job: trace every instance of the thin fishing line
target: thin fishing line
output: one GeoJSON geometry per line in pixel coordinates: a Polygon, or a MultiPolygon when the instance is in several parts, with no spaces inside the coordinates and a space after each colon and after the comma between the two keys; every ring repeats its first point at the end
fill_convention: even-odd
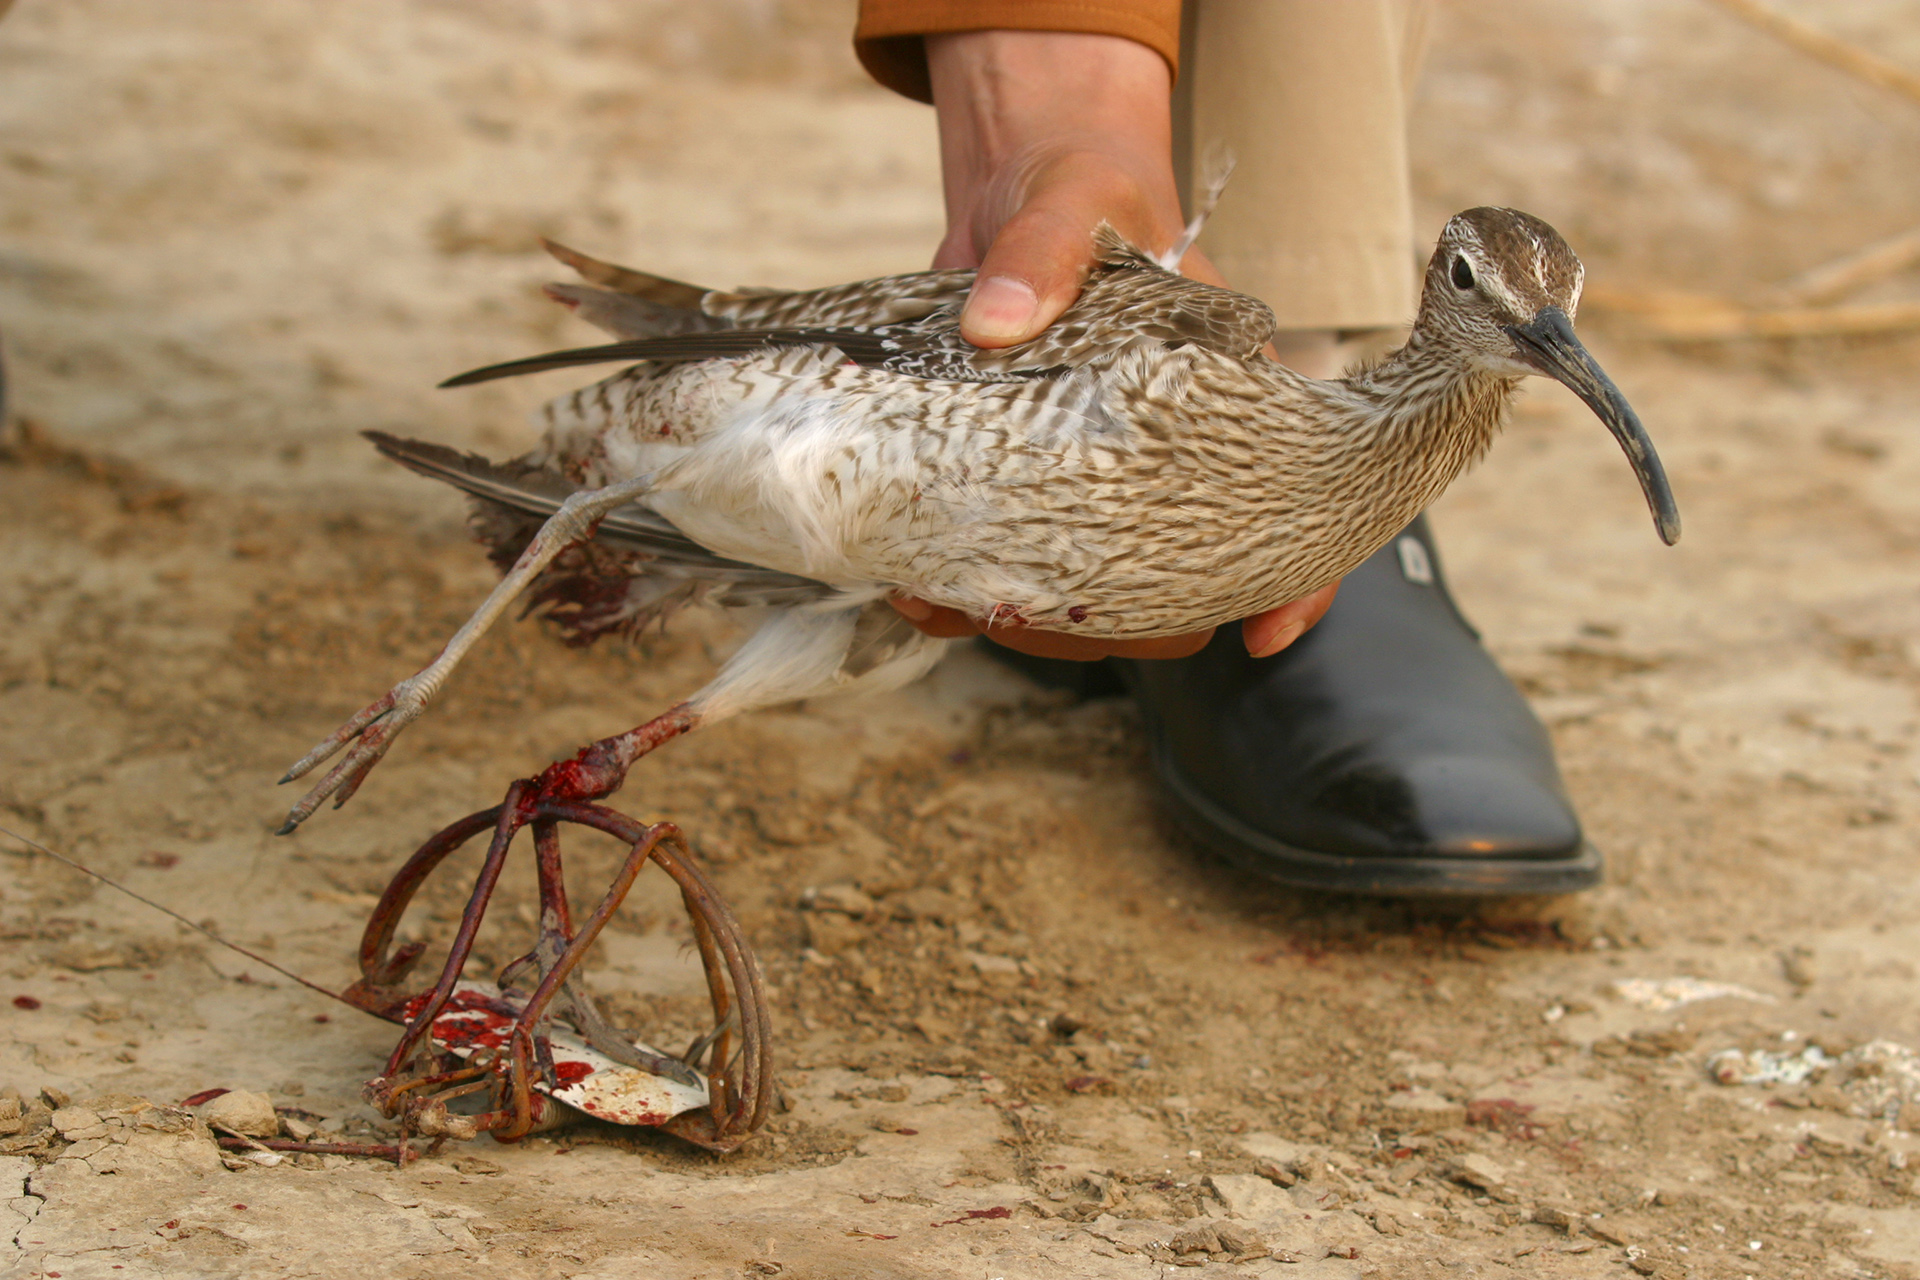
{"type": "Polygon", "coordinates": [[[172,919],[203,935],[219,945],[246,957],[314,991],[356,1008],[340,994],[312,981],[257,953],[227,939],[182,914],[127,887],[51,848],[4,826],[0,826],[0,833],[54,859],[172,919]]]}

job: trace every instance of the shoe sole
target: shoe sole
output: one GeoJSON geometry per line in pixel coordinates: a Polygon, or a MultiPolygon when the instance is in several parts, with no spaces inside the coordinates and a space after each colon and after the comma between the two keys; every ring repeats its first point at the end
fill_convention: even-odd
{"type": "Polygon", "coordinates": [[[1246,825],[1185,785],[1156,742],[1152,753],[1154,768],[1171,801],[1174,814],[1183,829],[1224,860],[1240,868],[1288,885],[1326,891],[1401,897],[1458,897],[1566,894],[1592,888],[1602,880],[1603,860],[1598,848],[1585,841],[1573,856],[1552,859],[1351,857],[1314,852],[1290,846],[1246,825]]]}

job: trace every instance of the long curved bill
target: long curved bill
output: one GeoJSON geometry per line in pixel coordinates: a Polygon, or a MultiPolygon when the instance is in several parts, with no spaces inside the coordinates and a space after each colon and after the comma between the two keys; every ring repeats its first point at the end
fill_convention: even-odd
{"type": "Polygon", "coordinates": [[[1662,541],[1672,546],[1680,536],[1680,517],[1664,468],[1645,429],[1628,402],[1576,336],[1569,318],[1557,305],[1543,308],[1532,322],[1505,328],[1516,344],[1516,355],[1534,368],[1566,385],[1593,410],[1622,446],[1640,484],[1662,541]]]}

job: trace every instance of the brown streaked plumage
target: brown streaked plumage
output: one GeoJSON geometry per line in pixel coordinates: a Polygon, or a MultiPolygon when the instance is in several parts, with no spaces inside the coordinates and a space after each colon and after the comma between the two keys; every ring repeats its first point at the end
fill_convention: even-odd
{"type": "Polygon", "coordinates": [[[1081,298],[1053,327],[1023,346],[979,351],[957,335],[971,272],[934,271],[806,292],[704,290],[550,248],[596,286],[554,286],[549,292],[621,341],[479,370],[448,385],[590,362],[638,362],[547,407],[547,439],[529,456],[504,467],[433,446],[375,437],[383,453],[474,494],[477,530],[509,577],[435,663],[354,718],[289,772],[296,778],[351,742],[350,754],[293,809],[289,830],[330,794],[343,802],[506,602],[529,587],[576,640],[638,627],[689,601],[777,608],[759,634],[689,703],[692,725],[779,701],[900,683],[928,669],[942,648],[893,616],[884,597],[907,593],[987,621],[1127,639],[1187,633],[1274,608],[1338,579],[1386,542],[1488,448],[1521,376],[1542,372],[1572,386],[1623,443],[1667,542],[1679,532],[1670,491],[1638,419],[1571,332],[1583,276],[1579,260],[1547,224],[1511,209],[1472,209],[1449,221],[1427,272],[1420,310],[1407,344],[1371,367],[1329,382],[1301,377],[1260,353],[1275,324],[1262,303],[1180,277],[1103,228],[1099,262],[1081,298]]]}

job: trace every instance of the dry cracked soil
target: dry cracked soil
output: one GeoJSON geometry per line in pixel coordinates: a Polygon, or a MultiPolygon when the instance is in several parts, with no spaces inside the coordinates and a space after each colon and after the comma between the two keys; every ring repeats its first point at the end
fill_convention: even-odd
{"type": "MultiPolygon", "coordinates": [[[[1598,312],[1586,328],[1664,448],[1688,522],[1680,548],[1659,547],[1616,449],[1570,396],[1532,387],[1490,459],[1436,510],[1457,594],[1549,725],[1608,879],[1577,898],[1422,905],[1301,893],[1228,872],[1178,836],[1157,806],[1136,715],[1124,701],[1069,702],[963,651],[920,686],[870,702],[799,706],[715,728],[647,760],[617,803],[683,825],[746,924],[772,990],[783,1109],[743,1151],[716,1157],[657,1133],[585,1122],[508,1146],[482,1138],[406,1165],[311,1153],[268,1165],[218,1148],[187,1098],[214,1088],[267,1093],[289,1131],[373,1143],[384,1124],[359,1098],[395,1033],[8,838],[0,862],[0,1265],[17,1276],[1150,1277],[1197,1265],[1264,1280],[1462,1276],[1920,1277],[1920,878],[1916,877],[1920,456],[1910,337],[1665,346],[1598,312]]],[[[494,802],[506,782],[685,693],[734,639],[722,623],[690,617],[637,645],[568,650],[534,621],[500,628],[352,804],[278,840],[284,763],[431,652],[489,585],[456,497],[379,461],[356,434],[375,427],[507,456],[530,443],[526,412],[577,375],[432,392],[448,372],[589,337],[541,296],[540,234],[686,279],[809,286],[917,267],[941,229],[931,116],[860,80],[841,2],[240,0],[23,0],[0,30],[0,309],[16,409],[0,464],[0,821],[331,989],[349,981],[359,924],[396,862],[443,821],[494,802]]],[[[1813,62],[1708,3],[1442,4],[1413,123],[1422,235],[1466,204],[1513,203],[1560,225],[1601,283],[1762,301],[1777,281],[1913,226],[1920,107],[1813,62]]],[[[697,1030],[699,980],[671,894],[644,879],[590,974],[619,1021],[668,1042],[697,1030]]],[[[1794,13],[1920,69],[1920,5],[1797,1],[1794,13]]],[[[531,875],[510,873],[480,952],[499,962],[531,919],[531,875]]],[[[408,928],[444,941],[459,903],[451,885],[426,897],[408,928]]],[[[1858,300],[1912,302],[1920,280],[1891,273],[1858,300]]],[[[579,846],[580,885],[607,874],[612,850],[579,846]]]]}

